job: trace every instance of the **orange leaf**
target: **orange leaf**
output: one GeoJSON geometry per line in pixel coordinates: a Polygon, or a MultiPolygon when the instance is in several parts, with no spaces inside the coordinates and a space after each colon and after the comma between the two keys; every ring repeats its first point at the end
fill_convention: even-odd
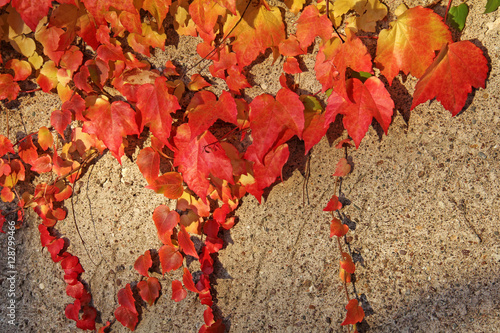
{"type": "Polygon", "coordinates": [[[173,229],[179,224],[180,220],[179,214],[175,211],[170,211],[169,206],[161,205],[156,207],[153,213],[153,218],[157,231],[159,239],[165,244],[172,245],[171,237],[173,233],[173,229]]]}
{"type": "Polygon", "coordinates": [[[16,99],[18,94],[20,90],[20,88],[17,82],[15,82],[13,77],[9,74],[0,74],[0,100],[7,99],[11,101],[16,99]]]}
{"type": "Polygon", "coordinates": [[[485,82],[488,72],[488,63],[483,54],[483,51],[469,41],[461,41],[444,45],[439,54],[420,79],[415,88],[411,109],[422,103],[435,97],[442,104],[444,108],[451,112],[453,116],[460,112],[464,106],[468,95],[474,88],[485,87],[485,82]]]}
{"type": "Polygon", "coordinates": [[[374,61],[388,81],[391,85],[394,77],[402,70],[405,74],[410,73],[417,78],[421,77],[434,58],[434,51],[440,49],[444,43],[452,42],[451,34],[447,27],[443,22],[441,17],[430,9],[424,8],[417,6],[406,11],[394,22],[390,23],[392,29],[385,29],[380,32],[377,44],[377,55],[374,61]]]}
{"type": "Polygon", "coordinates": [[[140,171],[149,184],[155,179],[158,178],[160,167],[160,156],[157,151],[150,147],[148,147],[141,150],[137,158],[136,163],[138,166],[140,171]]]}
{"type": "Polygon", "coordinates": [[[189,270],[185,267],[184,266],[183,273],[183,282],[185,287],[189,290],[196,293],[200,293],[199,292],[195,285],[191,274],[189,270]]]}
{"type": "Polygon", "coordinates": [[[348,253],[342,252],[342,256],[343,260],[340,261],[340,265],[342,269],[343,269],[348,273],[353,274],[355,271],[355,266],[350,255],[348,253]]]}
{"type": "Polygon", "coordinates": [[[336,167],[336,169],[333,175],[334,176],[339,177],[343,177],[350,173],[351,169],[351,165],[348,162],[346,158],[341,158],[336,167]]]}
{"type": "Polygon", "coordinates": [[[244,19],[237,24],[246,6],[246,2],[242,1],[238,1],[237,6],[237,15],[229,15],[223,29],[225,35],[233,29],[229,37],[235,37],[235,41],[232,43],[233,49],[237,56],[239,65],[247,66],[269,47],[277,47],[285,37],[285,31],[281,13],[278,7],[270,7],[265,0],[251,2],[244,15],[244,19]]]}
{"type": "Polygon", "coordinates": [[[363,310],[361,306],[358,305],[358,301],[355,299],[351,299],[347,305],[346,306],[347,312],[346,317],[344,321],[341,325],[344,326],[344,325],[355,324],[362,321],[365,315],[363,310]]]}
{"type": "Polygon", "coordinates": [[[51,133],[48,129],[48,128],[44,126],[39,129],[38,134],[38,142],[42,149],[46,150],[53,145],[53,138],[51,133]]]}
{"type": "Polygon", "coordinates": [[[302,12],[297,22],[297,30],[296,35],[302,49],[307,49],[309,45],[313,42],[316,36],[320,36],[323,41],[330,39],[333,33],[332,23],[329,19],[326,14],[320,14],[318,8],[313,5],[308,5],[302,12]]]}
{"type": "Polygon", "coordinates": [[[195,74],[191,76],[191,81],[187,86],[187,88],[192,91],[198,91],[206,87],[208,87],[212,85],[206,81],[200,74],[195,74]]]}
{"type": "Polygon", "coordinates": [[[330,232],[331,230],[330,237],[333,237],[335,234],[335,236],[340,237],[344,236],[349,231],[349,227],[345,224],[342,223],[339,219],[335,218],[333,218],[331,222],[330,232]]]}
{"type": "Polygon", "coordinates": [[[180,198],[184,190],[183,187],[183,179],[182,175],[177,172],[168,172],[158,177],[150,182],[150,185],[145,187],[149,189],[153,189],[157,193],[162,193],[166,197],[173,200],[180,198]]]}
{"type": "Polygon", "coordinates": [[[350,283],[351,281],[351,274],[346,272],[343,268],[340,268],[339,271],[339,278],[345,283],[350,283]]]}
{"type": "Polygon", "coordinates": [[[31,75],[32,71],[31,65],[26,61],[23,60],[13,59],[6,63],[5,67],[9,69],[13,69],[15,74],[14,79],[14,81],[22,81],[29,77],[31,75]]]}
{"type": "Polygon", "coordinates": [[[298,60],[294,57],[287,57],[283,65],[283,69],[285,73],[291,74],[295,74],[302,73],[302,71],[299,66],[298,60]]]}

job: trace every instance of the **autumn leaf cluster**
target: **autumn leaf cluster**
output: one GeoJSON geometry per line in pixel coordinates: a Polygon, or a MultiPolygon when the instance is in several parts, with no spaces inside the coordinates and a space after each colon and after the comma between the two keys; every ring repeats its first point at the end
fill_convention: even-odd
{"type": "MultiPolygon", "coordinates": [[[[138,153],[136,162],[150,189],[177,203],[175,211],[162,204],[152,214],[161,245],[157,250],[159,262],[153,263],[150,248],[134,264],[143,279],[135,286],[128,285],[119,292],[115,318],[132,331],[138,323],[137,302],[133,296],[135,290],[150,307],[159,296],[161,285],[158,278],[148,275],[158,265],[162,275],[183,267],[183,279],[171,282],[172,300],[181,301],[191,290],[205,306],[205,324],[200,331],[225,329],[221,321],[213,318],[210,276],[213,271],[213,257],[224,245],[219,233],[235,224],[234,212],[243,196],[249,193],[260,201],[265,190],[279,179],[290,154],[288,142],[293,136],[303,140],[306,154],[321,140],[332,123],[339,119],[357,148],[374,120],[387,132],[394,113],[394,100],[387,89],[402,72],[418,79],[411,108],[434,98],[454,115],[461,111],[472,88],[485,87],[488,65],[481,49],[469,41],[454,41],[448,27],[439,15],[427,8],[400,9],[388,28],[381,30],[377,22],[386,18],[388,8],[378,0],[321,2],[306,5],[304,0],[289,0],[273,5],[265,1],[207,0],[127,0],[123,1],[67,0],[52,1],[0,0],[0,100],[11,101],[31,92],[26,86],[35,82],[42,92],[59,95],[62,107],[52,111],[49,124],[15,142],[7,135],[0,135],[0,181],[2,202],[17,202],[18,221],[22,221],[24,208],[32,208],[41,218],[40,231],[42,244],[69,277],[67,294],[76,300],[66,307],[66,316],[83,329],[95,329],[96,309],[90,305],[90,295],[80,280],[83,269],[76,258],[68,253],[64,241],[56,236],[54,225],[67,217],[63,202],[72,195],[72,186],[97,156],[108,151],[120,162],[131,137],[147,136],[147,146],[138,153]],[[169,34],[198,38],[197,52],[207,65],[209,74],[198,73],[186,78],[187,65],[170,58],[161,68],[154,68],[148,60],[153,49],[163,51],[169,34]],[[275,95],[265,93],[250,99],[244,91],[253,85],[247,75],[258,56],[269,52],[282,69],[281,88],[275,95]],[[310,53],[314,44],[318,45],[314,69],[321,93],[298,93],[300,86],[293,80],[305,69],[302,58],[310,53]],[[38,184],[34,192],[18,193],[15,186],[24,181],[27,172],[54,173],[56,181],[38,184]],[[201,261],[201,274],[195,283],[185,261],[186,255],[201,261]],[[375,49],[370,53],[362,37],[379,31],[375,49]],[[296,23],[288,30],[283,17],[286,10],[297,16],[296,23]],[[190,235],[204,235],[202,247],[195,247],[190,235]],[[215,77],[226,83],[222,92],[212,87],[215,77]],[[160,170],[161,163],[171,166],[160,170]]],[[[332,233],[341,232],[345,227],[332,225],[332,233]]],[[[0,217],[1,226],[9,213],[5,211],[0,217]]]]}

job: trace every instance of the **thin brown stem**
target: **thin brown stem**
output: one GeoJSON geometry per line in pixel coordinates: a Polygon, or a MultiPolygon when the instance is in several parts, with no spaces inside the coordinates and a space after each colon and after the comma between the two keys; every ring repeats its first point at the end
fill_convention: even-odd
{"type": "Polygon", "coordinates": [[[452,0],[449,0],[446,10],[444,20],[445,25],[447,21],[447,16],[452,3],[452,0]]]}

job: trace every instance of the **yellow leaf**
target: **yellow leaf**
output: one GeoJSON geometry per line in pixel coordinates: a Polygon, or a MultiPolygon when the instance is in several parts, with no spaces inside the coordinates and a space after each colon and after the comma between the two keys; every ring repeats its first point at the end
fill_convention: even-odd
{"type": "Polygon", "coordinates": [[[306,2],[306,0],[286,0],[284,1],[286,5],[290,10],[290,12],[291,12],[296,15],[301,11],[303,7],[306,2]]]}
{"type": "Polygon", "coordinates": [[[189,14],[189,4],[187,0],[179,0],[173,4],[170,8],[170,13],[174,18],[174,27],[176,31],[179,35],[183,35],[196,37],[197,35],[196,26],[194,22],[189,14]]]}
{"type": "Polygon", "coordinates": [[[20,15],[16,10],[9,6],[8,9],[9,14],[7,20],[7,22],[9,26],[9,31],[8,35],[9,39],[11,39],[19,35],[31,33],[33,31],[25,24],[20,15]]]}
{"type": "Polygon", "coordinates": [[[10,43],[15,50],[27,57],[31,57],[34,53],[36,49],[36,45],[33,39],[29,38],[24,35],[18,35],[11,38],[10,43]]]}
{"type": "Polygon", "coordinates": [[[360,15],[356,20],[357,28],[366,31],[371,32],[375,32],[376,22],[384,18],[387,14],[387,7],[378,0],[368,0],[363,2],[358,2],[355,7],[356,12],[360,15]]]}
{"type": "Polygon", "coordinates": [[[366,2],[362,0],[336,0],[333,5],[333,8],[334,16],[337,17],[347,13],[350,10],[354,9],[357,3],[364,2],[366,2]]]}
{"type": "Polygon", "coordinates": [[[408,7],[403,3],[401,3],[396,9],[394,12],[394,13],[397,17],[401,15],[407,10],[408,10],[408,7]]]}
{"type": "Polygon", "coordinates": [[[34,52],[29,58],[28,56],[28,60],[35,70],[36,70],[40,69],[43,64],[43,58],[36,52],[34,52]]]}

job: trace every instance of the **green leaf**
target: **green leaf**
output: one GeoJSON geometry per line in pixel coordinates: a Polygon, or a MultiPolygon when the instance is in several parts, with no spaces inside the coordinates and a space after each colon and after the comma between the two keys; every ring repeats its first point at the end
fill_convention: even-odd
{"type": "Polygon", "coordinates": [[[500,0],[488,0],[486,6],[484,14],[485,13],[490,13],[497,10],[500,5],[500,0]]]}
{"type": "MultiPolygon", "coordinates": [[[[455,28],[461,31],[463,30],[467,16],[469,11],[468,6],[464,3],[463,3],[458,6],[454,6],[450,8],[449,13],[448,20],[453,28],[455,28]]],[[[496,0],[496,1],[500,1],[500,0],[496,0]]]]}

